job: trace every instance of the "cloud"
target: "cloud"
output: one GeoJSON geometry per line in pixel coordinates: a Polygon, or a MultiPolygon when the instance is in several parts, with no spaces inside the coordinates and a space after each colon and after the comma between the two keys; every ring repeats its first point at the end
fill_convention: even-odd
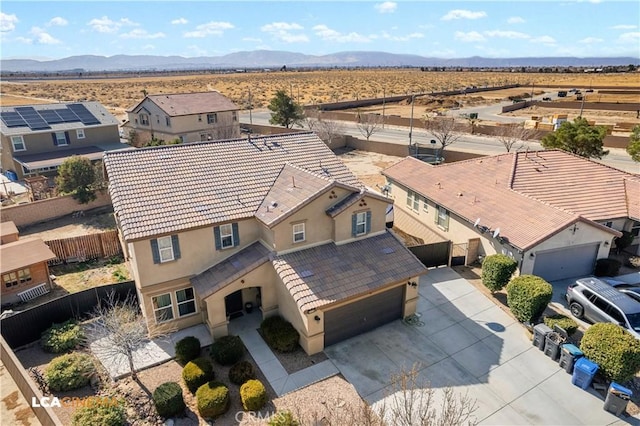
{"type": "Polygon", "coordinates": [[[579,40],[578,43],[586,44],[601,43],[604,41],[603,39],[594,37],[586,37],[586,38],[579,40]]]}
{"type": "Polygon", "coordinates": [[[61,44],[61,41],[55,38],[46,32],[42,29],[38,27],[31,27],[30,34],[34,36],[36,42],[40,44],[48,44],[46,45],[61,44]]]}
{"type": "Polygon", "coordinates": [[[47,26],[64,26],[68,25],[68,21],[65,19],[61,17],[54,17],[48,22],[47,26]]]}
{"type": "Polygon", "coordinates": [[[611,27],[611,29],[618,30],[626,30],[633,29],[637,28],[637,25],[633,25],[619,24],[621,25],[616,25],[611,27]]]}
{"type": "Polygon", "coordinates": [[[476,31],[467,32],[467,33],[459,31],[456,31],[454,35],[454,39],[464,42],[482,42],[486,41],[485,37],[480,33],[476,31]]]}
{"type": "Polygon", "coordinates": [[[512,16],[507,19],[507,23],[511,24],[515,24],[524,23],[525,21],[522,17],[516,16],[512,16]]]}
{"type": "Polygon", "coordinates": [[[397,36],[391,35],[384,31],[383,30],[381,37],[382,38],[393,41],[397,41],[401,42],[408,41],[414,39],[418,39],[423,38],[426,36],[422,33],[416,32],[403,36],[397,36]]]}
{"type": "Polygon", "coordinates": [[[388,13],[392,13],[396,11],[397,7],[397,3],[389,1],[384,1],[386,2],[376,4],[374,7],[378,12],[383,14],[388,13]]]}
{"type": "Polygon", "coordinates": [[[475,12],[467,10],[455,9],[457,10],[451,10],[440,19],[446,21],[450,20],[463,19],[477,19],[482,18],[487,16],[486,12],[482,11],[475,12]]]}
{"type": "Polygon", "coordinates": [[[187,38],[203,38],[210,35],[219,36],[223,34],[225,30],[227,30],[235,28],[233,24],[226,22],[211,21],[205,24],[198,25],[194,31],[185,32],[184,37],[187,38]]]}
{"type": "Polygon", "coordinates": [[[14,39],[15,41],[26,44],[32,44],[33,40],[32,39],[20,36],[14,39]]]}
{"type": "Polygon", "coordinates": [[[623,43],[636,43],[640,42],[640,32],[628,32],[621,34],[618,38],[618,42],[623,43]]]}
{"type": "Polygon", "coordinates": [[[253,37],[244,37],[240,40],[247,42],[262,43],[262,39],[253,37]]]}
{"type": "Polygon", "coordinates": [[[164,38],[165,34],[161,32],[150,34],[146,30],[142,29],[134,29],[129,32],[120,35],[120,37],[128,39],[151,39],[164,38]]]}
{"type": "Polygon", "coordinates": [[[527,34],[515,31],[490,30],[492,31],[484,31],[484,34],[489,37],[505,38],[512,39],[527,39],[531,37],[527,34]]]}
{"type": "Polygon", "coordinates": [[[296,23],[278,22],[274,22],[261,26],[261,31],[268,33],[274,38],[285,43],[308,42],[309,40],[305,34],[299,33],[293,33],[296,31],[300,31],[305,28],[296,23]]]}
{"type": "Polygon", "coordinates": [[[342,43],[354,42],[355,43],[363,43],[370,42],[371,38],[367,36],[354,32],[346,34],[341,33],[335,30],[331,29],[325,25],[317,25],[312,28],[316,35],[322,39],[326,41],[330,41],[342,43]]]}
{"type": "Polygon", "coordinates": [[[556,43],[555,39],[547,35],[536,37],[529,40],[533,43],[538,43],[551,45],[556,43]]]}
{"type": "Polygon", "coordinates": [[[187,19],[180,17],[182,18],[178,18],[171,21],[171,24],[176,25],[183,25],[188,23],[189,22],[187,19]]]}
{"type": "Polygon", "coordinates": [[[106,16],[102,16],[101,18],[94,18],[86,24],[91,27],[95,31],[102,33],[114,33],[118,31],[121,27],[126,26],[138,26],[139,24],[134,22],[127,18],[122,18],[118,21],[112,20],[106,16]]]}
{"type": "Polygon", "coordinates": [[[15,14],[6,14],[0,11],[0,32],[9,32],[14,30],[16,25],[19,21],[15,14]]]}
{"type": "Polygon", "coordinates": [[[267,24],[261,27],[261,31],[266,32],[286,31],[295,30],[302,30],[305,28],[300,25],[296,23],[274,22],[275,23],[267,24]]]}

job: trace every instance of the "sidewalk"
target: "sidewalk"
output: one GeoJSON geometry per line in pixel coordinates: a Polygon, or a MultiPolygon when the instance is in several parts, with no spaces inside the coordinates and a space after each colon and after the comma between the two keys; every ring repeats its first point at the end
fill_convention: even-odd
{"type": "Polygon", "coordinates": [[[28,402],[19,390],[16,384],[11,376],[5,368],[2,362],[0,362],[0,424],[5,425],[40,426],[41,424],[35,415],[28,402]]]}

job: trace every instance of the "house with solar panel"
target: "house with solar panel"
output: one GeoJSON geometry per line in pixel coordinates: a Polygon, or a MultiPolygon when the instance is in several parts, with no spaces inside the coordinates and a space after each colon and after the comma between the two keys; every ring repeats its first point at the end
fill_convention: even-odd
{"type": "Polygon", "coordinates": [[[148,95],[134,107],[127,111],[128,119],[122,126],[126,137],[136,146],[143,146],[152,139],[171,141],[178,139],[182,142],[194,142],[236,138],[240,136],[240,128],[238,116],[239,107],[226,97],[218,92],[211,92],[148,95]]]}
{"type": "Polygon", "coordinates": [[[100,160],[106,150],[122,148],[119,137],[118,122],[99,102],[81,102],[4,107],[0,108],[0,130],[2,147],[1,160],[2,172],[13,180],[21,180],[25,177],[38,175],[53,176],[60,165],[69,157],[76,155],[84,156],[92,160],[100,160]]]}
{"type": "Polygon", "coordinates": [[[301,133],[163,146],[105,153],[104,161],[113,205],[126,256],[130,262],[143,312],[150,327],[161,322],[180,329],[204,323],[215,338],[229,334],[229,324],[244,315],[257,315],[260,319],[281,314],[299,331],[301,347],[311,355],[330,345],[416,312],[419,278],[427,269],[386,227],[386,212],[390,199],[365,187],[314,133],[301,133]]]}

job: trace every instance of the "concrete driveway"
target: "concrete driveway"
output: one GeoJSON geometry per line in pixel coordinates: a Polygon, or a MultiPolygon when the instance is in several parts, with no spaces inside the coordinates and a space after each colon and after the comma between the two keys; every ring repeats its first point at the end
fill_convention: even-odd
{"type": "Polygon", "coordinates": [[[419,378],[428,380],[434,390],[450,387],[477,400],[476,421],[488,425],[546,425],[611,424],[615,422],[637,424],[637,419],[620,419],[603,410],[603,400],[595,393],[583,390],[571,384],[571,376],[532,345],[525,330],[491,300],[449,268],[432,269],[420,281],[420,296],[418,308],[422,325],[410,326],[398,321],[327,348],[325,352],[349,382],[353,384],[361,396],[375,408],[385,402],[391,404],[390,376],[403,368],[408,370],[418,362],[419,378]]]}

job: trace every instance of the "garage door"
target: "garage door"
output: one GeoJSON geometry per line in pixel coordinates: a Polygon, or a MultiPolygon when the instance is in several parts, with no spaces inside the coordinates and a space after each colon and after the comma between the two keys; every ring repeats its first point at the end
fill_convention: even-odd
{"type": "Polygon", "coordinates": [[[591,275],[594,270],[599,244],[582,245],[563,249],[536,252],[533,274],[541,277],[548,281],[558,280],[568,278],[591,275]]]}
{"type": "Polygon", "coordinates": [[[324,315],[325,347],[346,339],[360,334],[402,317],[404,300],[404,284],[392,289],[340,307],[326,311],[324,315]]]}

